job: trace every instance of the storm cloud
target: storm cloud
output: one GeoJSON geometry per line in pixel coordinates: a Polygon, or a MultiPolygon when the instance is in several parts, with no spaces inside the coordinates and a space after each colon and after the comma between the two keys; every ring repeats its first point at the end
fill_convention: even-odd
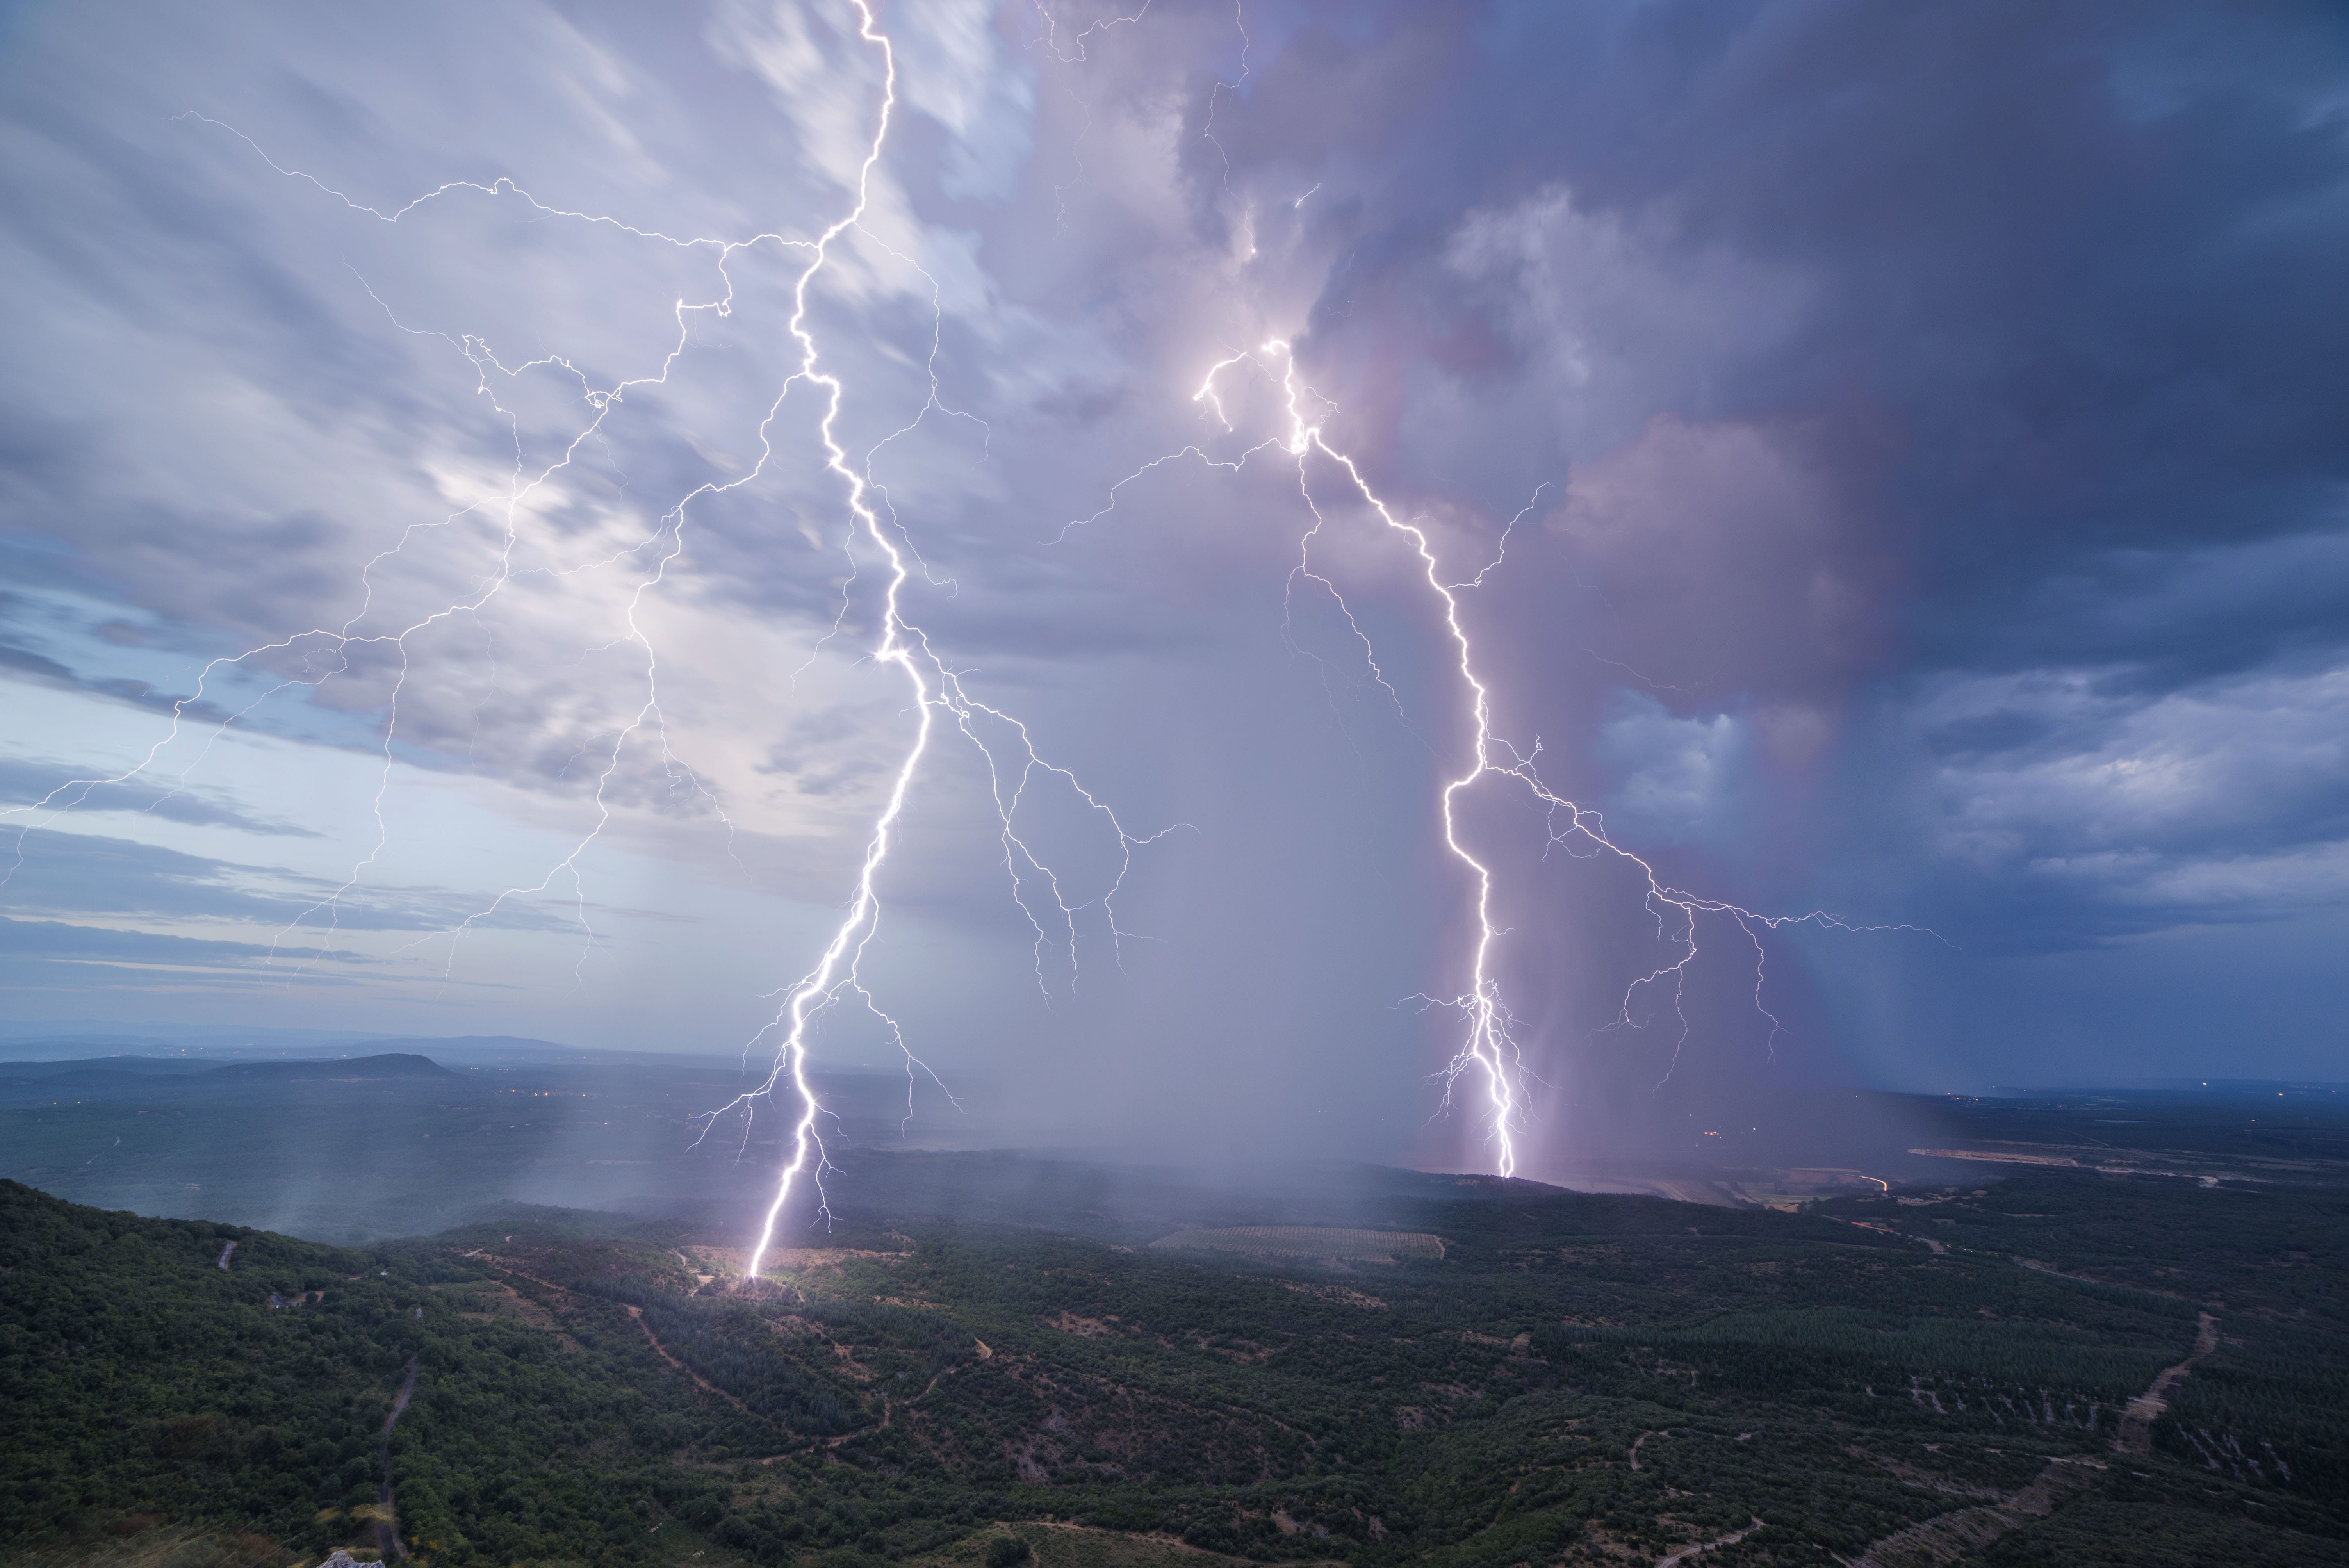
{"type": "MultiPolygon", "coordinates": [[[[1757,1084],[1850,1080],[1939,1088],[2041,1077],[2321,1072],[2336,1056],[2349,874],[2349,33],[2321,5],[1716,4],[1025,7],[909,0],[880,13],[900,49],[893,137],[803,321],[844,390],[833,431],[917,562],[905,602],[943,665],[1067,772],[1003,776],[942,717],[894,856],[868,983],[931,1062],[1011,1074],[1068,1136],[1482,1161],[1473,1118],[1430,1119],[1459,995],[1469,895],[1436,814],[1470,745],[1466,684],[1423,569],[1328,459],[1282,449],[1291,388],[1454,582],[1497,734],[1674,885],[1765,913],[1820,911],[1892,932],[1764,934],[1762,1015],[1749,934],[1713,914],[1676,1005],[1638,981],[1681,951],[1624,861],[1577,858],[1522,794],[1468,791],[1462,829],[1495,871],[1500,970],[1538,1084],[1534,1140],[1669,1128],[1757,1084]]],[[[791,322],[808,246],[851,201],[881,85],[848,7],[724,2],[684,12],[526,5],[327,16],[299,7],[26,12],[10,24],[0,116],[11,364],[1,376],[0,779],[27,858],[0,898],[16,914],[235,948],[333,889],[366,957],[282,1022],[516,1034],[711,1052],[739,1047],[820,947],[912,729],[903,683],[871,661],[885,562],[855,541],[791,322]]],[[[844,1009],[819,1051],[885,1061],[888,1030],[844,1009]]],[[[129,1021],[191,1006],[114,972],[103,997],[129,1021]]]]}

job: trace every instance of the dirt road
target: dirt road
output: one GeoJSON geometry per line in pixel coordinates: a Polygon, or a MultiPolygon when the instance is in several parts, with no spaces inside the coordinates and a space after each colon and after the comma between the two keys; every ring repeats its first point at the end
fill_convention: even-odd
{"type": "MultiPolygon", "coordinates": [[[[1847,1568],[1943,1568],[1982,1551],[2008,1532],[2048,1514],[2071,1493],[2091,1483],[2106,1469],[2101,1461],[2084,1457],[2054,1458],[2033,1482],[2001,1501],[1938,1515],[1873,1543],[1847,1568]]],[[[2159,1373],[2146,1392],[2130,1399],[2113,1449],[2123,1455],[2150,1452],[2152,1426],[2166,1409],[2167,1396],[2197,1362],[2217,1348],[2219,1321],[2206,1311],[2200,1315],[2196,1340],[2187,1358],[2159,1373]]]]}
{"type": "Polygon", "coordinates": [[[2114,1445],[2116,1452],[2144,1454],[2151,1452],[2151,1426],[2166,1412],[2168,1397],[2180,1380],[2187,1377],[2194,1364],[2217,1349],[2219,1321],[2207,1311],[2200,1314],[2194,1348],[2184,1360],[2164,1370],[2146,1392],[2130,1399],[2121,1420],[2120,1435],[2114,1445]]]}
{"type": "Polygon", "coordinates": [[[412,1355],[406,1367],[406,1375],[383,1427],[379,1456],[383,1478],[378,1490],[379,1516],[375,1525],[378,1549],[388,1560],[394,1556],[407,1560],[411,1553],[398,1535],[389,1449],[390,1436],[396,1423],[411,1401],[419,1374],[419,1359],[412,1355]]]}

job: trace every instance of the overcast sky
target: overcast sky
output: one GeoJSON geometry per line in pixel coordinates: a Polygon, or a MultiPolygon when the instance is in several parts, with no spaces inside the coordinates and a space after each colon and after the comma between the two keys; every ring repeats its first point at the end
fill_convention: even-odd
{"type": "MultiPolygon", "coordinates": [[[[835,433],[916,567],[903,609],[973,702],[970,737],[942,709],[888,862],[865,985],[942,1077],[1007,1083],[1093,1134],[1480,1163],[1489,1130],[1467,1107],[1430,1125],[1457,1024],[1475,929],[1472,882],[1443,845],[1440,797],[1474,745],[1471,697],[1427,576],[1327,454],[1288,455],[1287,376],[1329,445],[1430,542],[1505,742],[1673,886],[1765,915],[1833,912],[1859,933],[1699,918],[1682,985],[1633,983],[1687,954],[1681,916],[1505,779],[1463,793],[1461,838],[1494,871],[1495,971],[1526,1053],[1529,1149],[1561,1150],[1604,1126],[1695,1126],[1773,1081],[1942,1088],[2214,1075],[2340,1077],[2349,999],[2349,21],[2329,5],[1746,4],[1030,5],[890,0],[899,100],[864,211],[808,289],[805,327],[843,393],[835,433]],[[1017,721],[1059,773],[1019,776],[1017,721]]],[[[15,5],[0,20],[0,1004],[15,1017],[492,1034],[699,1053],[739,1050],[827,940],[916,721],[902,673],[873,662],[886,561],[857,540],[788,322],[811,242],[848,212],[882,102],[881,58],[845,5],[15,5]]],[[[820,1062],[888,1064],[897,1048],[872,1012],[844,1005],[819,1030],[820,1062]]]]}

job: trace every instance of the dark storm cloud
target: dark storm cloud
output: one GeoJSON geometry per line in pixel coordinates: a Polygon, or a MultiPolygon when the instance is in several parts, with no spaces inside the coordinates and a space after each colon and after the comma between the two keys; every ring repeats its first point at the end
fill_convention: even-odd
{"type": "MultiPolygon", "coordinates": [[[[2171,549],[2140,547],[2084,552],[2023,589],[1998,626],[2000,639],[1971,662],[1975,667],[2026,669],[2052,665],[2098,665],[2106,688],[2140,687],[2158,691],[2265,666],[2321,661],[2349,640],[2349,531],[2331,525],[2299,533],[2239,542],[2222,536],[2199,545],[2171,549]]],[[[2310,509],[2321,521],[2331,509],[2310,509]]]]}
{"type": "MultiPolygon", "coordinates": [[[[1935,590],[1987,612],[1982,598],[2081,550],[2230,542],[2307,531],[2349,476],[2349,382],[2333,371],[2349,343],[2335,262],[2349,245],[2338,20],[2316,6],[2237,13],[2217,37],[2195,27],[2196,7],[1990,5],[1933,8],[1795,4],[1766,6],[1516,7],[1451,15],[1478,68],[1450,93],[1419,72],[1402,101],[1401,159],[1349,212],[1347,261],[1332,281],[1319,333],[1338,354],[1361,313],[1342,309],[1349,293],[1378,285],[1431,335],[1461,326],[1434,255],[1465,216],[1562,187],[1586,213],[1666,219],[1674,248],[1729,247],[1746,260],[1799,270],[1816,303],[1781,346],[1722,364],[1710,400],[1723,414],[1896,415],[1908,443],[1901,499],[1881,520],[1918,542],[1935,590]]],[[[1294,47],[1257,90],[1319,104],[1342,97],[1370,55],[1398,60],[1426,53],[1424,17],[1357,49],[1294,47]]],[[[1462,381],[1501,381],[1547,346],[1487,317],[1462,381]]],[[[1294,107],[1222,139],[1241,162],[1294,157],[1294,107]]]]}
{"type": "MultiPolygon", "coordinates": [[[[1548,710],[1573,712],[1572,686],[1616,680],[1692,717],[1723,705],[1799,718],[1806,758],[1839,745],[1843,769],[1883,787],[1930,751],[1944,786],[2019,834],[1993,901],[2048,939],[2200,917],[2207,905],[2149,892],[2147,874],[2337,843],[2344,830],[2325,769],[2214,768],[2216,751],[2332,723],[2333,699],[2294,678],[2337,667],[2349,637],[2349,377],[2339,258],[2349,253],[2349,33],[2321,6],[2208,13],[2199,7],[1672,4],[1613,7],[1508,6],[1398,14],[1385,28],[1309,26],[1268,66],[1216,138],[1256,189],[1327,173],[1321,233],[1342,251],[1316,311],[1308,358],[1358,382],[1370,459],[1401,484],[1469,490],[1494,512],[1507,494],[1476,474],[1568,476],[1546,520],[1562,541],[1540,592],[1506,597],[1518,665],[1553,672],[1548,710]],[[1710,349],[1652,322],[1575,315],[1624,243],[1713,320],[1710,349]],[[1414,454],[1413,428],[1443,400],[1489,410],[1509,446],[1470,438],[1414,454]],[[1929,689],[1935,728],[1843,727],[1857,694],[1929,689]],[[2100,796],[2095,765],[2134,759],[2170,787],[2100,796]],[[1585,416],[1559,359],[1579,359],[1615,421],[1585,416]],[[2076,869],[2064,887],[2023,872],[2068,846],[2076,869]],[[2031,687],[1953,700],[1956,686],[1997,677],[2031,687]],[[2260,672],[2272,673],[2253,724],[2240,699],[2260,672]],[[1463,235],[1482,235],[1479,270],[1462,285],[1463,235]],[[1507,405],[1531,397],[1548,416],[1513,418],[1507,405]]],[[[1908,856],[1909,897],[1949,871],[1908,856]]]]}

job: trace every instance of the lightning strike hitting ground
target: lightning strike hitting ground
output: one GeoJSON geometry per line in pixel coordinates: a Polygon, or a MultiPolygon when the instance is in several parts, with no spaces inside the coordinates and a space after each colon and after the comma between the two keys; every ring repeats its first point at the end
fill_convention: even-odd
{"type": "Polygon", "coordinates": [[[1061,897],[1057,875],[1037,857],[1015,829],[1016,814],[1037,771],[1056,775],[1107,821],[1119,841],[1120,861],[1110,889],[1100,899],[1114,941],[1123,938],[1111,903],[1131,867],[1131,851],[1184,825],[1136,839],[1072,774],[1040,758],[1023,723],[968,696],[958,675],[931,651],[926,634],[904,619],[900,596],[909,576],[906,551],[884,527],[866,472],[852,466],[834,432],[844,388],[837,377],[819,368],[819,346],[805,324],[808,289],[827,262],[833,242],[861,220],[868,205],[870,180],[884,150],[896,99],[896,57],[864,0],[856,0],[860,39],[879,48],[884,65],[883,101],[874,134],[860,170],[855,206],[818,238],[811,262],[797,280],[789,329],[803,351],[798,378],[823,388],[828,402],[820,428],[829,469],[845,484],[855,526],[885,557],[888,570],[880,640],[870,656],[901,672],[917,706],[917,728],[868,839],[854,898],[816,965],[791,987],[778,1016],[761,1036],[781,1033],[774,1067],[763,1083],[709,1114],[709,1120],[738,1109],[749,1116],[756,1102],[788,1080],[802,1108],[792,1130],[792,1144],[745,1273],[757,1278],[793,1187],[803,1174],[818,1192],[818,1214],[825,1212],[821,1182],[827,1165],[818,1124],[822,1106],[806,1075],[808,1029],[812,1017],[844,993],[855,995],[880,1017],[913,1068],[930,1072],[906,1047],[901,1028],[874,1002],[858,977],[862,962],[878,927],[880,909],[874,881],[891,849],[913,780],[928,747],[936,709],[943,707],[985,757],[1000,825],[1005,863],[1021,908],[1035,927],[1039,985],[1048,935],[1027,892],[1039,878],[1066,926],[1073,985],[1077,909],[1061,897]],[[1021,753],[1018,776],[1008,783],[1002,761],[976,727],[982,716],[1015,731],[1021,753]]]}
{"type": "MultiPolygon", "coordinates": [[[[802,1106],[792,1131],[792,1153],[781,1170],[746,1274],[756,1279],[795,1180],[804,1172],[820,1191],[824,1156],[816,1128],[821,1105],[806,1075],[807,1029],[811,1014],[846,985],[865,995],[856,975],[879,920],[874,878],[888,853],[916,771],[927,748],[935,714],[930,685],[915,659],[898,606],[908,572],[905,558],[867,501],[867,481],[850,463],[834,433],[843,390],[838,378],[820,369],[818,346],[805,325],[808,287],[826,263],[833,242],[864,215],[873,170],[881,157],[895,100],[895,57],[890,41],[874,29],[874,16],[863,0],[857,0],[860,37],[881,50],[885,69],[884,96],[875,132],[859,172],[855,206],[822,233],[809,264],[797,280],[789,329],[803,351],[799,377],[823,388],[828,403],[820,428],[829,469],[845,482],[855,523],[881,551],[889,563],[881,637],[872,657],[900,671],[913,693],[918,717],[916,733],[865,846],[854,899],[815,966],[793,985],[770,1030],[783,1032],[773,1068],[764,1082],[709,1117],[740,1109],[749,1119],[757,1099],[770,1095],[787,1078],[802,1106]]],[[[902,1031],[883,1014],[892,1032],[903,1046],[902,1031]]]]}
{"type": "Polygon", "coordinates": [[[1501,564],[1509,531],[1532,502],[1503,531],[1500,552],[1466,582],[1447,582],[1424,529],[1398,516],[1367,481],[1354,458],[1329,443],[1324,426],[1338,406],[1299,380],[1292,345],[1277,338],[1212,365],[1193,397],[1228,432],[1234,429],[1218,385],[1225,373],[1244,364],[1278,381],[1288,427],[1226,459],[1191,445],[1147,462],[1110,489],[1108,506],[1063,527],[1061,537],[1111,514],[1120,490],[1157,469],[1188,457],[1235,475],[1257,455],[1276,449],[1295,461],[1299,497],[1310,517],[1289,582],[1309,581],[1330,593],[1360,644],[1371,676],[1402,711],[1371,644],[1333,581],[1312,568],[1310,550],[1327,521],[1312,489],[1308,459],[1318,452],[1388,530],[1410,542],[1440,609],[1466,700],[1472,743],[1464,771],[1446,780],[1440,794],[1444,843],[1473,882],[1475,923],[1464,990],[1450,997],[1421,995],[1407,999],[1461,1015],[1460,1042],[1441,1074],[1444,1110],[1462,1076],[1472,1073],[1485,1097],[1495,1171],[1506,1178],[1518,1170],[1527,1071],[1522,1044],[1495,972],[1495,948],[1505,934],[1493,918],[1495,872],[1459,836],[1462,793],[1492,778],[1528,791],[1547,815],[1544,858],[1552,848],[1584,857],[1613,855],[1637,867],[1646,882],[1644,905],[1657,920],[1659,936],[1680,950],[1677,959],[1630,982],[1610,1027],[1640,1026],[1631,1013],[1643,989],[1668,985],[1681,1030],[1664,1076],[1668,1079],[1687,1038],[1690,1023],[1682,1006],[1687,973],[1699,955],[1698,916],[1727,915],[1752,942],[1755,952],[1754,1006],[1770,1022],[1773,1045],[1782,1026],[1762,999],[1766,957],[1758,932],[1803,923],[1848,931],[1922,931],[1909,925],[1852,925],[1825,912],[1767,916],[1664,882],[1649,861],[1607,838],[1600,814],[1555,792],[1537,775],[1538,746],[1522,751],[1494,730],[1491,691],[1477,667],[1459,595],[1501,564]]]}
{"type": "Polygon", "coordinates": [[[809,660],[840,630],[856,579],[854,547],[860,538],[886,563],[879,638],[866,656],[900,676],[915,703],[916,727],[866,837],[851,899],[816,963],[786,988],[776,1016],[743,1049],[774,1039],[773,1063],[759,1085],[702,1117],[704,1137],[729,1113],[742,1113],[744,1150],[757,1107],[786,1088],[797,1099],[791,1143],[747,1271],[758,1276],[792,1191],[803,1178],[815,1188],[823,1218],[822,1104],[807,1074],[811,1024],[843,996],[867,1006],[905,1056],[910,1095],[918,1072],[945,1089],[863,983],[860,968],[880,926],[879,876],[896,841],[908,799],[942,711],[984,758],[1013,899],[1033,927],[1036,980],[1049,1000],[1055,982],[1046,966],[1055,948],[1066,950],[1065,986],[1075,988],[1080,913],[1098,905],[1114,949],[1132,934],[1120,926],[1113,903],[1133,867],[1133,852],[1188,823],[1137,837],[1074,774],[1042,757],[1024,722],[978,699],[904,611],[903,595],[917,557],[870,469],[875,454],[936,410],[954,416],[939,400],[936,365],[942,321],[936,281],[925,270],[861,228],[897,103],[896,54],[867,0],[854,0],[858,42],[879,57],[881,107],[856,177],[853,205],[810,241],[767,232],[740,240],[678,236],[542,202],[512,180],[450,181],[388,212],[362,204],[306,172],[281,166],[241,132],[201,115],[183,116],[236,135],[278,175],[307,183],[353,211],[394,225],[429,202],[463,194],[523,201],[537,215],[608,228],[651,244],[712,252],[722,289],[714,300],[675,303],[678,336],[655,372],[598,387],[561,354],[509,366],[475,334],[459,337],[403,324],[362,277],[361,285],[399,332],[449,341],[475,370],[478,390],[513,430],[516,463],[505,497],[497,566],[475,593],[438,608],[394,632],[360,632],[374,604],[377,571],[416,542],[484,510],[481,502],[430,523],[412,523],[360,570],[360,606],[336,627],[319,626],[206,664],[190,695],[174,703],[167,730],[133,767],[109,778],[67,780],[31,805],[0,811],[0,821],[18,816],[16,862],[35,817],[68,811],[101,787],[123,784],[151,770],[193,715],[205,714],[217,672],[292,655],[305,665],[220,721],[171,789],[183,789],[221,736],[272,697],[297,685],[314,689],[349,672],[354,651],[386,650],[398,661],[388,701],[373,811],[375,840],[339,885],[285,924],[279,941],[317,914],[337,931],[340,908],[390,842],[386,811],[413,638],[460,615],[477,614],[512,585],[525,507],[599,434],[635,388],[664,386],[688,347],[695,315],[730,315],[737,297],[730,262],[758,245],[803,253],[786,328],[798,357],[758,425],[759,459],[734,480],[698,484],[661,514],[650,535],[604,558],[550,573],[559,580],[637,562],[616,640],[642,651],[643,698],[597,760],[593,824],[535,884],[511,887],[450,929],[445,980],[463,936],[516,898],[543,894],[567,875],[588,952],[594,945],[580,862],[613,819],[605,791],[632,741],[649,728],[663,769],[726,815],[698,778],[671,751],[657,686],[657,655],[636,614],[682,551],[688,507],[758,480],[774,458],[773,428],[795,386],[816,389],[824,400],[817,429],[825,473],[846,490],[850,568],[839,617],[809,660]],[[825,364],[809,318],[811,291],[852,229],[916,272],[930,284],[933,330],[927,400],[912,419],[854,463],[838,433],[847,387],[825,364]],[[1115,837],[1114,873],[1095,895],[1071,903],[1058,871],[1035,851],[1017,825],[1040,778],[1064,788],[1115,837]],[[550,368],[574,377],[591,416],[548,466],[525,476],[520,417],[498,399],[498,383],[550,368]]]}

